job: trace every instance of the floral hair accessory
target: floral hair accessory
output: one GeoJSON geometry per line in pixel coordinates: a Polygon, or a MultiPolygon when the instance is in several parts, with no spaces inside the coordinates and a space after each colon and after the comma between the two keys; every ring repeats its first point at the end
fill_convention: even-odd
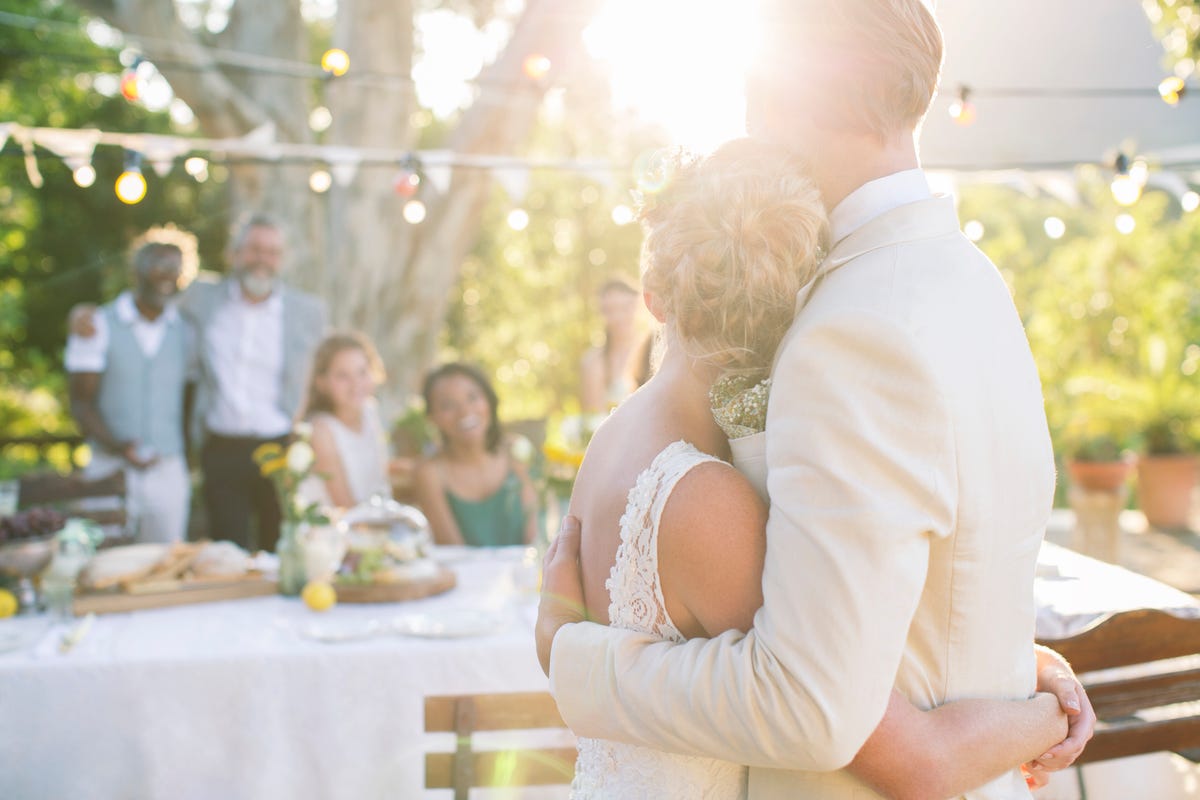
{"type": "Polygon", "coordinates": [[[743,438],[765,430],[767,407],[771,382],[770,377],[757,381],[752,377],[741,375],[730,375],[716,380],[709,392],[710,404],[714,418],[729,439],[743,438]]]}

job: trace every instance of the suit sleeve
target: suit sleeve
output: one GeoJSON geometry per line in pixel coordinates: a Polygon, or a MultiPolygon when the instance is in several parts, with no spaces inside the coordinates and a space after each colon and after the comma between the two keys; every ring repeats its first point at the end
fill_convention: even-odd
{"type": "Polygon", "coordinates": [[[763,582],[764,602],[748,635],[730,631],[714,639],[674,644],[590,623],[565,626],[555,638],[550,683],[564,719],[578,735],[611,739],[764,767],[823,771],[841,768],[851,760],[882,718],[902,657],[907,633],[925,583],[931,536],[947,536],[952,529],[957,488],[950,414],[909,330],[873,314],[855,311],[805,324],[787,343],[775,371],[767,423],[768,485],[771,501],[763,582]]]}

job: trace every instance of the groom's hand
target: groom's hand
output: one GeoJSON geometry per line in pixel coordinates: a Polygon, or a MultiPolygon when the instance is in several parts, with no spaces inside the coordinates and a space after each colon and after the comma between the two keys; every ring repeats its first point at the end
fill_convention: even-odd
{"type": "Polygon", "coordinates": [[[535,632],[538,657],[544,672],[549,676],[551,650],[556,633],[563,625],[583,621],[586,617],[579,557],[580,547],[581,523],[575,516],[565,516],[558,534],[544,556],[541,596],[535,632]]]}

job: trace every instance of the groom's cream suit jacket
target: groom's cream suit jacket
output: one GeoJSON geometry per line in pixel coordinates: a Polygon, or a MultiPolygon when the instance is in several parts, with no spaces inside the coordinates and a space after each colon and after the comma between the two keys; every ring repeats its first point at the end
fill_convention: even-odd
{"type": "MultiPolygon", "coordinates": [[[[736,442],[736,464],[753,477],[765,463],[770,500],[763,605],[751,631],[676,645],[587,622],[563,627],[554,640],[550,683],[565,721],[579,734],[750,764],[750,798],[872,799],[876,795],[840,768],[849,762],[882,718],[893,684],[922,708],[967,697],[1025,698],[1034,690],[1034,565],[1052,503],[1054,468],[1038,375],[1009,292],[993,265],[961,235],[951,199],[930,198],[892,208],[836,243],[815,280],[798,298],[798,316],[777,358],[765,433],[736,442]]],[[[1017,770],[967,796],[981,799],[1030,797],[1017,770]]]]}

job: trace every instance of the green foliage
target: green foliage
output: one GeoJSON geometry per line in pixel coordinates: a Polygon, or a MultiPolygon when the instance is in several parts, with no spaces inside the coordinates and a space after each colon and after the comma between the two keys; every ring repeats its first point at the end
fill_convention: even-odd
{"type": "Polygon", "coordinates": [[[1188,57],[1195,58],[1200,57],[1200,24],[1196,24],[1200,16],[1200,0],[1154,0],[1147,11],[1162,42],[1168,58],[1172,65],[1182,59],[1188,57]]]}
{"type": "Polygon", "coordinates": [[[1098,435],[1081,441],[1073,450],[1070,455],[1076,460],[1084,462],[1112,462],[1121,460],[1123,449],[1120,443],[1110,436],[1098,435]]]}
{"type": "Polygon", "coordinates": [[[1108,438],[1120,448],[1138,444],[1158,447],[1164,425],[1184,442],[1195,439],[1200,418],[1200,379],[1200,291],[1195,268],[1200,255],[1200,213],[1181,215],[1177,201],[1162,192],[1150,192],[1129,210],[1115,206],[1103,176],[1092,170],[1080,170],[1082,202],[1076,206],[1041,197],[1020,197],[1011,190],[993,186],[971,188],[962,195],[962,219],[981,219],[987,232],[980,245],[997,264],[1012,290],[1041,373],[1051,433],[1060,452],[1076,452],[1098,437],[1108,438]],[[1068,234],[1059,241],[1050,240],[1041,227],[1050,214],[1065,220],[1068,234]],[[1136,229],[1127,236],[1116,231],[1113,220],[1125,211],[1135,217],[1136,229]]]}

